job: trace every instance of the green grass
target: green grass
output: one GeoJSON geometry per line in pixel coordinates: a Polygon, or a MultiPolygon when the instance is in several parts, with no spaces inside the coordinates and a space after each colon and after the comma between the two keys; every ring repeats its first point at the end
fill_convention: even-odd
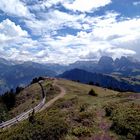
{"type": "Polygon", "coordinates": [[[36,83],[36,84],[31,85],[28,87],[27,87],[16,96],[16,104],[14,108],[10,111],[11,116],[13,117],[29,109],[30,109],[38,104],[41,99],[42,95],[41,94],[41,90],[40,86],[36,83]]]}
{"type": "MultiPolygon", "coordinates": [[[[16,116],[23,112],[24,112],[30,109],[35,107],[42,99],[42,93],[40,85],[38,83],[34,83],[36,84],[33,84],[27,87],[16,96],[16,104],[14,108],[12,108],[12,109],[9,113],[11,118],[16,116]]],[[[52,83],[51,79],[50,81],[45,81],[42,83],[45,93],[47,93],[47,96],[46,101],[50,100],[52,98],[57,94],[59,93],[59,91],[56,87],[55,89],[51,91],[51,95],[50,92],[49,88],[52,83]]]]}
{"type": "Polygon", "coordinates": [[[101,106],[107,102],[111,100],[116,100],[117,98],[116,96],[119,92],[103,88],[95,86],[92,86],[88,85],[75,82],[71,81],[64,80],[60,80],[59,83],[61,85],[66,89],[67,93],[64,98],[67,99],[72,98],[70,97],[75,97],[75,95],[79,97],[78,98],[82,101],[80,102],[88,103],[88,104],[101,106]],[[97,93],[98,96],[96,97],[92,97],[87,93],[92,89],[94,89],[95,93],[97,93]]]}
{"type": "MultiPolygon", "coordinates": [[[[43,139],[47,138],[47,140],[79,140],[98,139],[106,137],[106,138],[111,139],[125,140],[135,138],[140,131],[139,128],[140,117],[139,112],[140,114],[139,104],[140,98],[136,96],[139,94],[129,93],[120,93],[116,91],[106,89],[99,87],[82,84],[62,79],[58,81],[58,84],[65,88],[67,94],[61,99],[55,102],[50,108],[39,113],[35,117],[35,121],[32,125],[28,120],[22,122],[16,126],[14,126],[9,129],[5,130],[0,133],[0,139],[12,140],[13,139],[30,140],[39,139],[43,139]],[[127,134],[118,133],[117,129],[121,130],[121,125],[125,129],[129,130],[127,134]],[[98,96],[87,95],[92,88],[98,96]],[[106,115],[107,110],[111,113],[106,115]],[[128,119],[131,122],[127,123],[128,119]]],[[[56,96],[60,91],[55,87],[54,89],[49,91],[49,95],[47,101],[56,96]]],[[[44,87],[46,84],[44,82],[44,87]]]]}
{"type": "Polygon", "coordinates": [[[140,135],[140,105],[135,103],[127,102],[123,102],[125,103],[120,103],[112,104],[114,103],[109,104],[105,107],[106,111],[106,116],[109,116],[112,121],[112,123],[111,130],[112,130],[122,137],[122,138],[127,139],[135,139],[137,140],[140,135]]]}

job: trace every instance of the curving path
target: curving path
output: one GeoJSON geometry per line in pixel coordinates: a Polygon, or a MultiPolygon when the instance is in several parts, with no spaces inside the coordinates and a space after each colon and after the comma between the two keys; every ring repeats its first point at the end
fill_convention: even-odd
{"type": "Polygon", "coordinates": [[[41,109],[41,111],[51,106],[54,102],[63,97],[66,93],[65,89],[61,86],[57,84],[57,79],[55,79],[53,85],[54,86],[58,87],[60,90],[60,94],[52,99],[44,105],[41,109]]]}
{"type": "MultiPolygon", "coordinates": [[[[33,111],[34,109],[35,113],[40,111],[40,110],[44,105],[46,100],[46,96],[44,96],[44,91],[43,89],[42,94],[43,98],[39,104],[35,107],[34,108],[22,113],[19,115],[10,120],[7,121],[0,124],[0,128],[6,128],[11,126],[15,124],[28,118],[29,118],[29,116],[33,111]]],[[[43,88],[43,87],[41,83],[44,81],[39,81],[38,83],[40,86],[42,90],[43,88]]]]}
{"type": "Polygon", "coordinates": [[[42,101],[35,107],[34,108],[29,110],[26,112],[24,112],[12,119],[7,121],[0,124],[0,128],[6,128],[16,124],[28,118],[29,118],[29,116],[33,111],[34,109],[35,113],[36,113],[41,111],[51,106],[54,102],[63,97],[66,93],[65,89],[59,85],[57,83],[57,79],[55,79],[53,85],[54,85],[60,89],[60,94],[52,99],[50,101],[45,104],[46,99],[46,95],[44,95],[44,91],[41,84],[42,82],[41,80],[39,83],[40,87],[41,86],[43,97],[42,101]]]}

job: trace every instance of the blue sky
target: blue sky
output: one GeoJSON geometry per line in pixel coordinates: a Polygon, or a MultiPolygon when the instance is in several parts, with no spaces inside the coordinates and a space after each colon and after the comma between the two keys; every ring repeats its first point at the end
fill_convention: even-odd
{"type": "Polygon", "coordinates": [[[13,60],[26,61],[33,61],[42,63],[46,63],[46,62],[66,64],[74,62],[80,60],[84,61],[89,60],[98,60],[101,56],[106,55],[110,56],[114,58],[124,56],[131,56],[140,59],[140,0],[1,0],[0,5],[0,57],[13,60]]]}

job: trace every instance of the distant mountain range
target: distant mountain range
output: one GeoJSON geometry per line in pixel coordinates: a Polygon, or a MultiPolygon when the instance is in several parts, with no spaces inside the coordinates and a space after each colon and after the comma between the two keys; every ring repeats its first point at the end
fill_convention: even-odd
{"type": "MultiPolygon", "coordinates": [[[[105,78],[111,78],[104,75],[106,75],[106,74],[112,77],[116,77],[119,79],[123,78],[121,77],[126,77],[124,78],[127,82],[130,81],[132,82],[135,81],[135,83],[139,83],[140,77],[140,62],[131,58],[123,57],[122,56],[119,60],[118,58],[114,60],[110,57],[106,56],[102,56],[99,61],[78,61],[74,63],[68,65],[52,64],[54,63],[41,64],[33,62],[25,62],[11,61],[0,58],[0,94],[12,88],[14,88],[19,85],[25,85],[29,83],[34,77],[43,76],[50,76],[54,77],[63,73],[66,74],[65,72],[73,69],[77,69],[84,70],[86,74],[86,72],[94,73],[95,76],[95,73],[101,76],[101,75],[105,78]]],[[[88,74],[87,73],[87,78],[88,76],[88,74]]],[[[137,87],[136,90],[134,91],[137,91],[137,87]]],[[[84,81],[87,82],[89,81],[84,81]]]]}
{"type": "Polygon", "coordinates": [[[94,72],[98,73],[107,74],[113,74],[125,76],[136,76],[140,75],[140,62],[131,58],[123,57],[122,56],[119,60],[118,58],[114,60],[110,57],[106,56],[102,56],[98,62],[90,61],[81,61],[74,63],[70,65],[69,66],[70,69],[78,68],[81,69],[94,73],[94,72]]]}
{"type": "Polygon", "coordinates": [[[23,86],[29,84],[34,77],[45,76],[54,76],[57,74],[54,71],[50,70],[45,66],[44,65],[31,62],[27,62],[20,64],[10,64],[9,62],[5,63],[7,61],[1,61],[0,59],[0,92],[1,94],[6,91],[11,89],[11,88],[15,89],[17,86],[21,85],[23,86]]]}

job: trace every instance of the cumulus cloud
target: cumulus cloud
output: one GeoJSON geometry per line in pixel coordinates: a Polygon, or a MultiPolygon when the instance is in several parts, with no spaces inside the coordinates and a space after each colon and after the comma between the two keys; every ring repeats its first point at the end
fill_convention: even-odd
{"type": "Polygon", "coordinates": [[[28,44],[31,44],[32,43],[32,39],[30,39],[30,36],[27,31],[23,30],[20,25],[16,25],[15,23],[8,19],[4,20],[0,23],[0,38],[1,48],[0,53],[1,51],[1,57],[14,58],[16,53],[16,59],[20,56],[19,53],[20,51],[24,50],[23,45],[28,42],[28,44]]]}
{"type": "Polygon", "coordinates": [[[43,35],[47,33],[55,33],[53,32],[61,29],[62,29],[66,27],[69,27],[75,29],[81,29],[82,27],[81,23],[83,18],[85,18],[85,14],[78,15],[70,14],[63,12],[62,12],[58,10],[51,10],[50,12],[46,13],[40,13],[40,19],[36,19],[34,18],[31,20],[24,20],[27,27],[31,30],[34,35],[43,35]]]}
{"type": "Polygon", "coordinates": [[[71,1],[68,3],[64,3],[64,6],[68,9],[75,11],[86,12],[91,12],[92,10],[96,10],[98,8],[106,5],[112,2],[110,1],[112,0],[87,0],[89,1],[83,0],[74,0],[72,3],[71,1]]]}
{"type": "MultiPolygon", "coordinates": [[[[67,2],[70,0],[50,0],[40,1],[36,0],[36,2],[35,4],[28,7],[32,10],[38,11],[45,10],[47,7],[47,9],[52,7],[53,6],[54,6],[60,3],[61,4],[65,3],[63,2],[67,2]]],[[[27,3],[29,2],[25,0],[26,4],[27,3]]],[[[35,2],[34,0],[30,0],[33,2],[35,2]]]]}
{"type": "Polygon", "coordinates": [[[9,15],[12,15],[20,17],[24,17],[28,18],[33,16],[33,14],[31,14],[26,5],[24,4],[26,3],[24,3],[19,0],[1,0],[0,3],[0,10],[9,15]]]}
{"type": "Polygon", "coordinates": [[[45,8],[49,8],[55,5],[60,4],[62,5],[67,9],[75,11],[86,12],[91,12],[92,10],[96,10],[101,7],[102,7],[111,3],[111,0],[87,0],[89,1],[81,0],[46,0],[48,1],[39,2],[33,6],[30,7],[30,8],[35,10],[39,10],[43,9],[44,10],[45,8]]]}
{"type": "Polygon", "coordinates": [[[139,36],[140,31],[139,26],[140,28],[140,19],[138,18],[131,19],[127,20],[125,20],[118,22],[113,18],[106,18],[108,19],[100,20],[99,19],[97,26],[98,26],[94,31],[94,35],[100,38],[106,39],[108,38],[112,38],[112,40],[114,36],[114,39],[117,38],[116,36],[118,36],[118,38],[123,39],[122,41],[129,40],[132,38],[136,39],[136,36],[139,36]],[[109,21],[112,20],[112,22],[109,21]],[[130,37],[131,35],[131,38],[130,37]]]}
{"type": "Polygon", "coordinates": [[[0,23],[0,42],[2,42],[8,40],[12,40],[18,37],[27,37],[28,36],[28,32],[24,30],[22,30],[22,28],[18,25],[15,24],[15,23],[8,19],[4,20],[0,23]]]}
{"type": "Polygon", "coordinates": [[[85,17],[85,21],[87,21],[87,24],[90,24],[91,31],[90,32],[82,31],[78,32],[77,35],[58,36],[55,38],[48,37],[44,39],[47,40],[45,43],[52,48],[59,54],[60,54],[59,58],[64,57],[64,55],[69,62],[70,62],[81,59],[96,59],[102,56],[103,55],[108,55],[113,57],[114,58],[122,56],[122,55],[127,56],[132,56],[136,54],[136,50],[135,52],[131,46],[128,50],[128,46],[125,47],[121,44],[133,42],[137,40],[139,38],[140,34],[139,28],[140,24],[139,23],[139,19],[136,18],[132,19],[125,19],[121,21],[117,21],[117,18],[118,14],[114,13],[107,13],[107,14],[101,17],[88,17],[88,21],[85,17]],[[126,28],[126,30],[125,31],[122,29],[126,28]],[[69,54],[69,57],[68,56],[64,54],[69,54]]]}
{"type": "Polygon", "coordinates": [[[133,1],[133,5],[136,6],[140,5],[140,2],[138,1],[134,2],[133,1]]]}
{"type": "MultiPolygon", "coordinates": [[[[104,14],[100,15],[92,16],[88,13],[94,13],[94,11],[101,7],[111,3],[111,0],[104,0],[100,1],[94,0],[89,0],[88,2],[84,0],[46,0],[48,1],[28,0],[30,1],[24,0],[21,1],[17,0],[11,0],[12,3],[17,2],[11,9],[6,7],[0,8],[6,13],[10,15],[15,15],[19,17],[23,25],[18,25],[9,19],[3,20],[0,24],[0,40],[1,46],[0,51],[0,55],[6,58],[18,60],[42,62],[69,63],[74,62],[78,60],[94,60],[98,59],[103,55],[108,55],[114,58],[122,56],[130,56],[139,55],[137,51],[140,44],[139,38],[140,38],[140,17],[126,18],[119,13],[113,11],[109,11],[104,14]],[[18,12],[19,8],[16,8],[16,5],[22,5],[24,10],[18,12]],[[59,9],[60,4],[67,9],[59,9]],[[29,18],[25,18],[21,19],[21,17],[25,17],[27,14],[29,18]],[[79,11],[81,12],[74,12],[79,11]]],[[[8,4],[4,1],[2,1],[3,4],[8,4]]]]}
{"type": "Polygon", "coordinates": [[[55,6],[59,4],[63,5],[65,8],[73,11],[88,12],[92,12],[90,11],[96,10],[101,7],[105,6],[111,3],[111,0],[87,0],[89,1],[81,0],[49,0],[45,1],[39,2],[33,6],[30,6],[30,9],[39,11],[42,10],[46,9],[47,8],[52,8],[50,7],[55,6]]]}
{"type": "Polygon", "coordinates": [[[106,54],[110,56],[110,55],[114,58],[120,58],[122,56],[132,56],[136,54],[136,52],[135,51],[123,48],[116,48],[112,49],[108,49],[106,52],[106,54]]]}

